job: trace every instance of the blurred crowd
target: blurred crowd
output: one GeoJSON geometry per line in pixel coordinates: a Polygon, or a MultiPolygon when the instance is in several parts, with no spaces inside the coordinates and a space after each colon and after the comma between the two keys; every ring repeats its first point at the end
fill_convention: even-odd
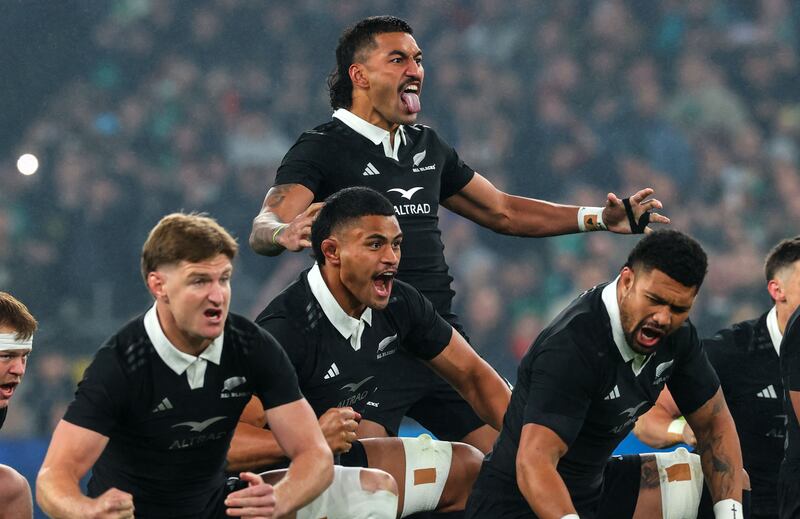
{"type": "MultiPolygon", "coordinates": [[[[507,191],[564,203],[601,206],[609,191],[625,196],[644,186],[653,186],[674,226],[699,238],[710,255],[710,271],[691,316],[703,335],[766,310],[769,305],[761,259],[776,240],[797,234],[800,215],[800,103],[798,47],[800,7],[790,0],[491,0],[405,1],[115,0],[92,30],[92,68],[62,85],[24,129],[15,149],[0,166],[0,286],[25,301],[41,322],[27,378],[4,431],[46,435],[61,414],[85,362],[107,336],[150,304],[137,265],[147,230],[171,210],[207,211],[235,234],[243,248],[236,267],[232,310],[252,317],[311,261],[307,253],[261,258],[247,248],[249,229],[283,155],[302,131],[330,119],[325,80],[334,64],[334,49],[341,30],[364,16],[391,13],[409,20],[424,54],[426,72],[420,121],[435,128],[473,168],[507,191]],[[32,177],[15,174],[10,156],[36,153],[42,166],[32,177]]],[[[478,351],[513,381],[518,360],[540,330],[564,304],[584,290],[615,275],[636,238],[599,233],[542,239],[500,237],[444,210],[440,213],[448,260],[456,281],[456,306],[478,351]]]]}

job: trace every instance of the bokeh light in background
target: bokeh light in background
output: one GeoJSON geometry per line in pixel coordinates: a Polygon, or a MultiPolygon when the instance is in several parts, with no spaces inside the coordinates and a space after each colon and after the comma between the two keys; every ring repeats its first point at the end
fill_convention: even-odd
{"type": "Polygon", "coordinates": [[[20,173],[27,176],[32,175],[36,173],[39,167],[39,162],[38,158],[34,154],[27,153],[20,156],[17,161],[17,168],[20,173]]]}

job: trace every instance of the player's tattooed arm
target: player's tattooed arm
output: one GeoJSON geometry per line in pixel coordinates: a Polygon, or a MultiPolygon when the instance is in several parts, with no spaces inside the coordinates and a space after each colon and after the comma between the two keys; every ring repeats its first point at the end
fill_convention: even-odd
{"type": "Polygon", "coordinates": [[[721,391],[717,389],[717,393],[696,411],[686,416],[688,422],[694,431],[697,439],[697,450],[700,455],[704,474],[715,503],[725,499],[734,499],[740,503],[742,499],[742,490],[744,482],[741,450],[734,423],[721,391]]]}
{"type": "Polygon", "coordinates": [[[315,195],[307,188],[300,184],[284,184],[275,186],[268,191],[259,214],[254,218],[249,243],[252,249],[259,254],[271,256],[277,255],[285,249],[292,251],[299,251],[310,246],[310,228],[322,203],[311,204],[315,195]]]}

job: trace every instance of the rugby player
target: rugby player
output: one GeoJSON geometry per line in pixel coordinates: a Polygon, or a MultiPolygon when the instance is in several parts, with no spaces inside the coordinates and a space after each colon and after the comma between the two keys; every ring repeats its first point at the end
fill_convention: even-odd
{"type": "MultiPolygon", "coordinates": [[[[345,188],[329,197],[312,227],[311,241],[317,263],[266,307],[256,321],[280,341],[287,352],[300,380],[300,386],[326,430],[334,429],[330,443],[334,451],[342,453],[342,463],[382,468],[394,476],[401,491],[398,511],[403,518],[414,512],[430,510],[457,511],[463,508],[480,464],[480,451],[467,445],[420,439],[377,438],[356,442],[356,426],[361,437],[378,421],[396,436],[403,415],[398,406],[385,404],[415,397],[413,391],[380,392],[386,382],[399,389],[411,370],[422,370],[429,364],[459,391],[485,421],[498,430],[511,393],[501,377],[472,350],[456,330],[435,312],[432,304],[416,288],[395,279],[401,253],[402,234],[390,200],[368,187],[345,188]],[[409,350],[415,364],[396,363],[403,348],[409,350]]],[[[268,449],[269,442],[251,438],[248,456],[265,461],[276,455],[274,449],[268,449]]],[[[235,440],[228,458],[236,467],[243,456],[235,440]]],[[[245,421],[258,425],[258,421],[245,417],[245,421]]]]}
{"type": "Polygon", "coordinates": [[[129,323],[103,345],[92,360],[63,419],[57,425],[37,480],[37,502],[48,515],[63,518],[152,517],[188,518],[249,517],[283,517],[311,501],[326,488],[333,476],[332,456],[308,403],[302,398],[290,361],[275,340],[253,323],[228,311],[231,293],[232,261],[238,249],[234,239],[212,219],[199,215],[172,214],[163,218],[151,231],[142,251],[142,275],[156,303],[146,312],[129,323]],[[224,459],[240,414],[253,394],[262,402],[271,429],[291,460],[286,477],[273,487],[251,472],[240,475],[250,486],[225,497],[224,459]],[[78,482],[91,467],[93,473],[88,485],[88,497],[81,494],[78,482]]]}
{"type": "MultiPolygon", "coordinates": [[[[28,358],[32,348],[32,337],[38,326],[36,321],[25,305],[6,292],[0,292],[0,428],[2,428],[7,413],[9,402],[24,376],[28,358]]],[[[32,500],[30,487],[26,479],[14,469],[5,465],[0,465],[0,519],[25,519],[32,518],[32,500]]]]}
{"type": "MultiPolygon", "coordinates": [[[[743,470],[738,438],[716,376],[687,317],[707,270],[707,257],[698,243],[678,231],[655,231],[644,238],[634,247],[616,280],[595,287],[577,298],[540,334],[521,362],[517,381],[495,450],[487,456],[467,505],[467,518],[635,518],[640,502],[630,496],[639,494],[642,469],[639,457],[608,458],[632,427],[638,417],[651,408],[666,383],[696,434],[702,468],[714,502],[715,518],[742,519],[743,470]]],[[[654,478],[696,484],[692,473],[698,469],[688,459],[684,460],[659,470],[654,478]]],[[[695,502],[677,514],[664,516],[693,517],[699,503],[695,502]]],[[[666,496],[664,508],[687,507],[686,502],[666,496]]]]}
{"type": "MultiPolygon", "coordinates": [[[[702,341],[710,362],[718,375],[723,393],[737,428],[742,450],[744,468],[749,474],[751,489],[751,519],[774,519],[778,516],[777,493],[779,469],[784,455],[784,444],[786,433],[786,415],[783,408],[783,384],[781,380],[779,358],[780,347],[788,320],[800,303],[800,236],[780,241],[768,254],[765,261],[765,273],[768,291],[774,303],[773,307],[758,318],[737,323],[717,333],[713,338],[702,341]]],[[[693,429],[681,418],[681,413],[666,388],[659,397],[655,406],[637,421],[634,432],[645,443],[657,448],[664,448],[679,443],[695,444],[693,429]]]]}
{"type": "MultiPolygon", "coordinates": [[[[342,33],[336,52],[336,68],[329,80],[330,101],[334,111],[332,120],[302,134],[284,158],[278,170],[275,184],[267,193],[261,210],[254,220],[249,244],[258,254],[275,255],[285,250],[298,251],[311,246],[309,236],[312,222],[323,199],[346,186],[369,186],[386,195],[391,201],[404,234],[404,253],[397,277],[418,289],[433,303],[435,309],[464,337],[468,338],[451,307],[453,293],[438,226],[439,204],[498,233],[520,236],[546,236],[605,229],[620,233],[642,232],[648,222],[667,223],[669,219],[647,211],[662,207],[659,201],[649,198],[653,191],[646,188],[624,201],[610,193],[604,207],[576,207],[505,194],[463,162],[455,151],[430,128],[416,123],[424,77],[421,51],[407,22],[390,15],[364,19],[342,33]]],[[[402,413],[414,418],[441,439],[468,442],[484,452],[490,451],[497,432],[483,422],[447,383],[428,370],[408,369],[396,388],[384,383],[380,390],[392,394],[399,390],[416,392],[414,399],[404,399],[402,413]]],[[[386,437],[387,431],[378,428],[370,433],[386,437]]],[[[403,355],[410,367],[417,361],[403,355]]],[[[390,406],[390,399],[383,399],[382,405],[390,406]]]]}

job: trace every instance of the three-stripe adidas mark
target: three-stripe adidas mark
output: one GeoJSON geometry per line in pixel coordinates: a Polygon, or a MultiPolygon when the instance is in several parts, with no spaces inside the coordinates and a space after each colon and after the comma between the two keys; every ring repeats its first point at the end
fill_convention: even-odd
{"type": "Polygon", "coordinates": [[[757,393],[757,397],[762,398],[777,399],[778,397],[774,388],[772,384],[769,385],[757,393]]]}
{"type": "Polygon", "coordinates": [[[363,176],[381,175],[380,174],[380,173],[375,166],[370,163],[368,163],[363,173],[363,176]]]}
{"type": "Polygon", "coordinates": [[[612,400],[620,397],[620,393],[618,385],[615,385],[611,392],[605,397],[604,396],[604,400],[612,400]]]}
{"type": "Polygon", "coordinates": [[[330,379],[340,374],[338,367],[333,362],[327,373],[324,377],[325,380],[330,379]]]}
{"type": "Polygon", "coordinates": [[[152,413],[156,413],[161,411],[165,411],[171,409],[173,409],[173,405],[171,403],[168,398],[165,397],[152,411],[152,413]]]}

